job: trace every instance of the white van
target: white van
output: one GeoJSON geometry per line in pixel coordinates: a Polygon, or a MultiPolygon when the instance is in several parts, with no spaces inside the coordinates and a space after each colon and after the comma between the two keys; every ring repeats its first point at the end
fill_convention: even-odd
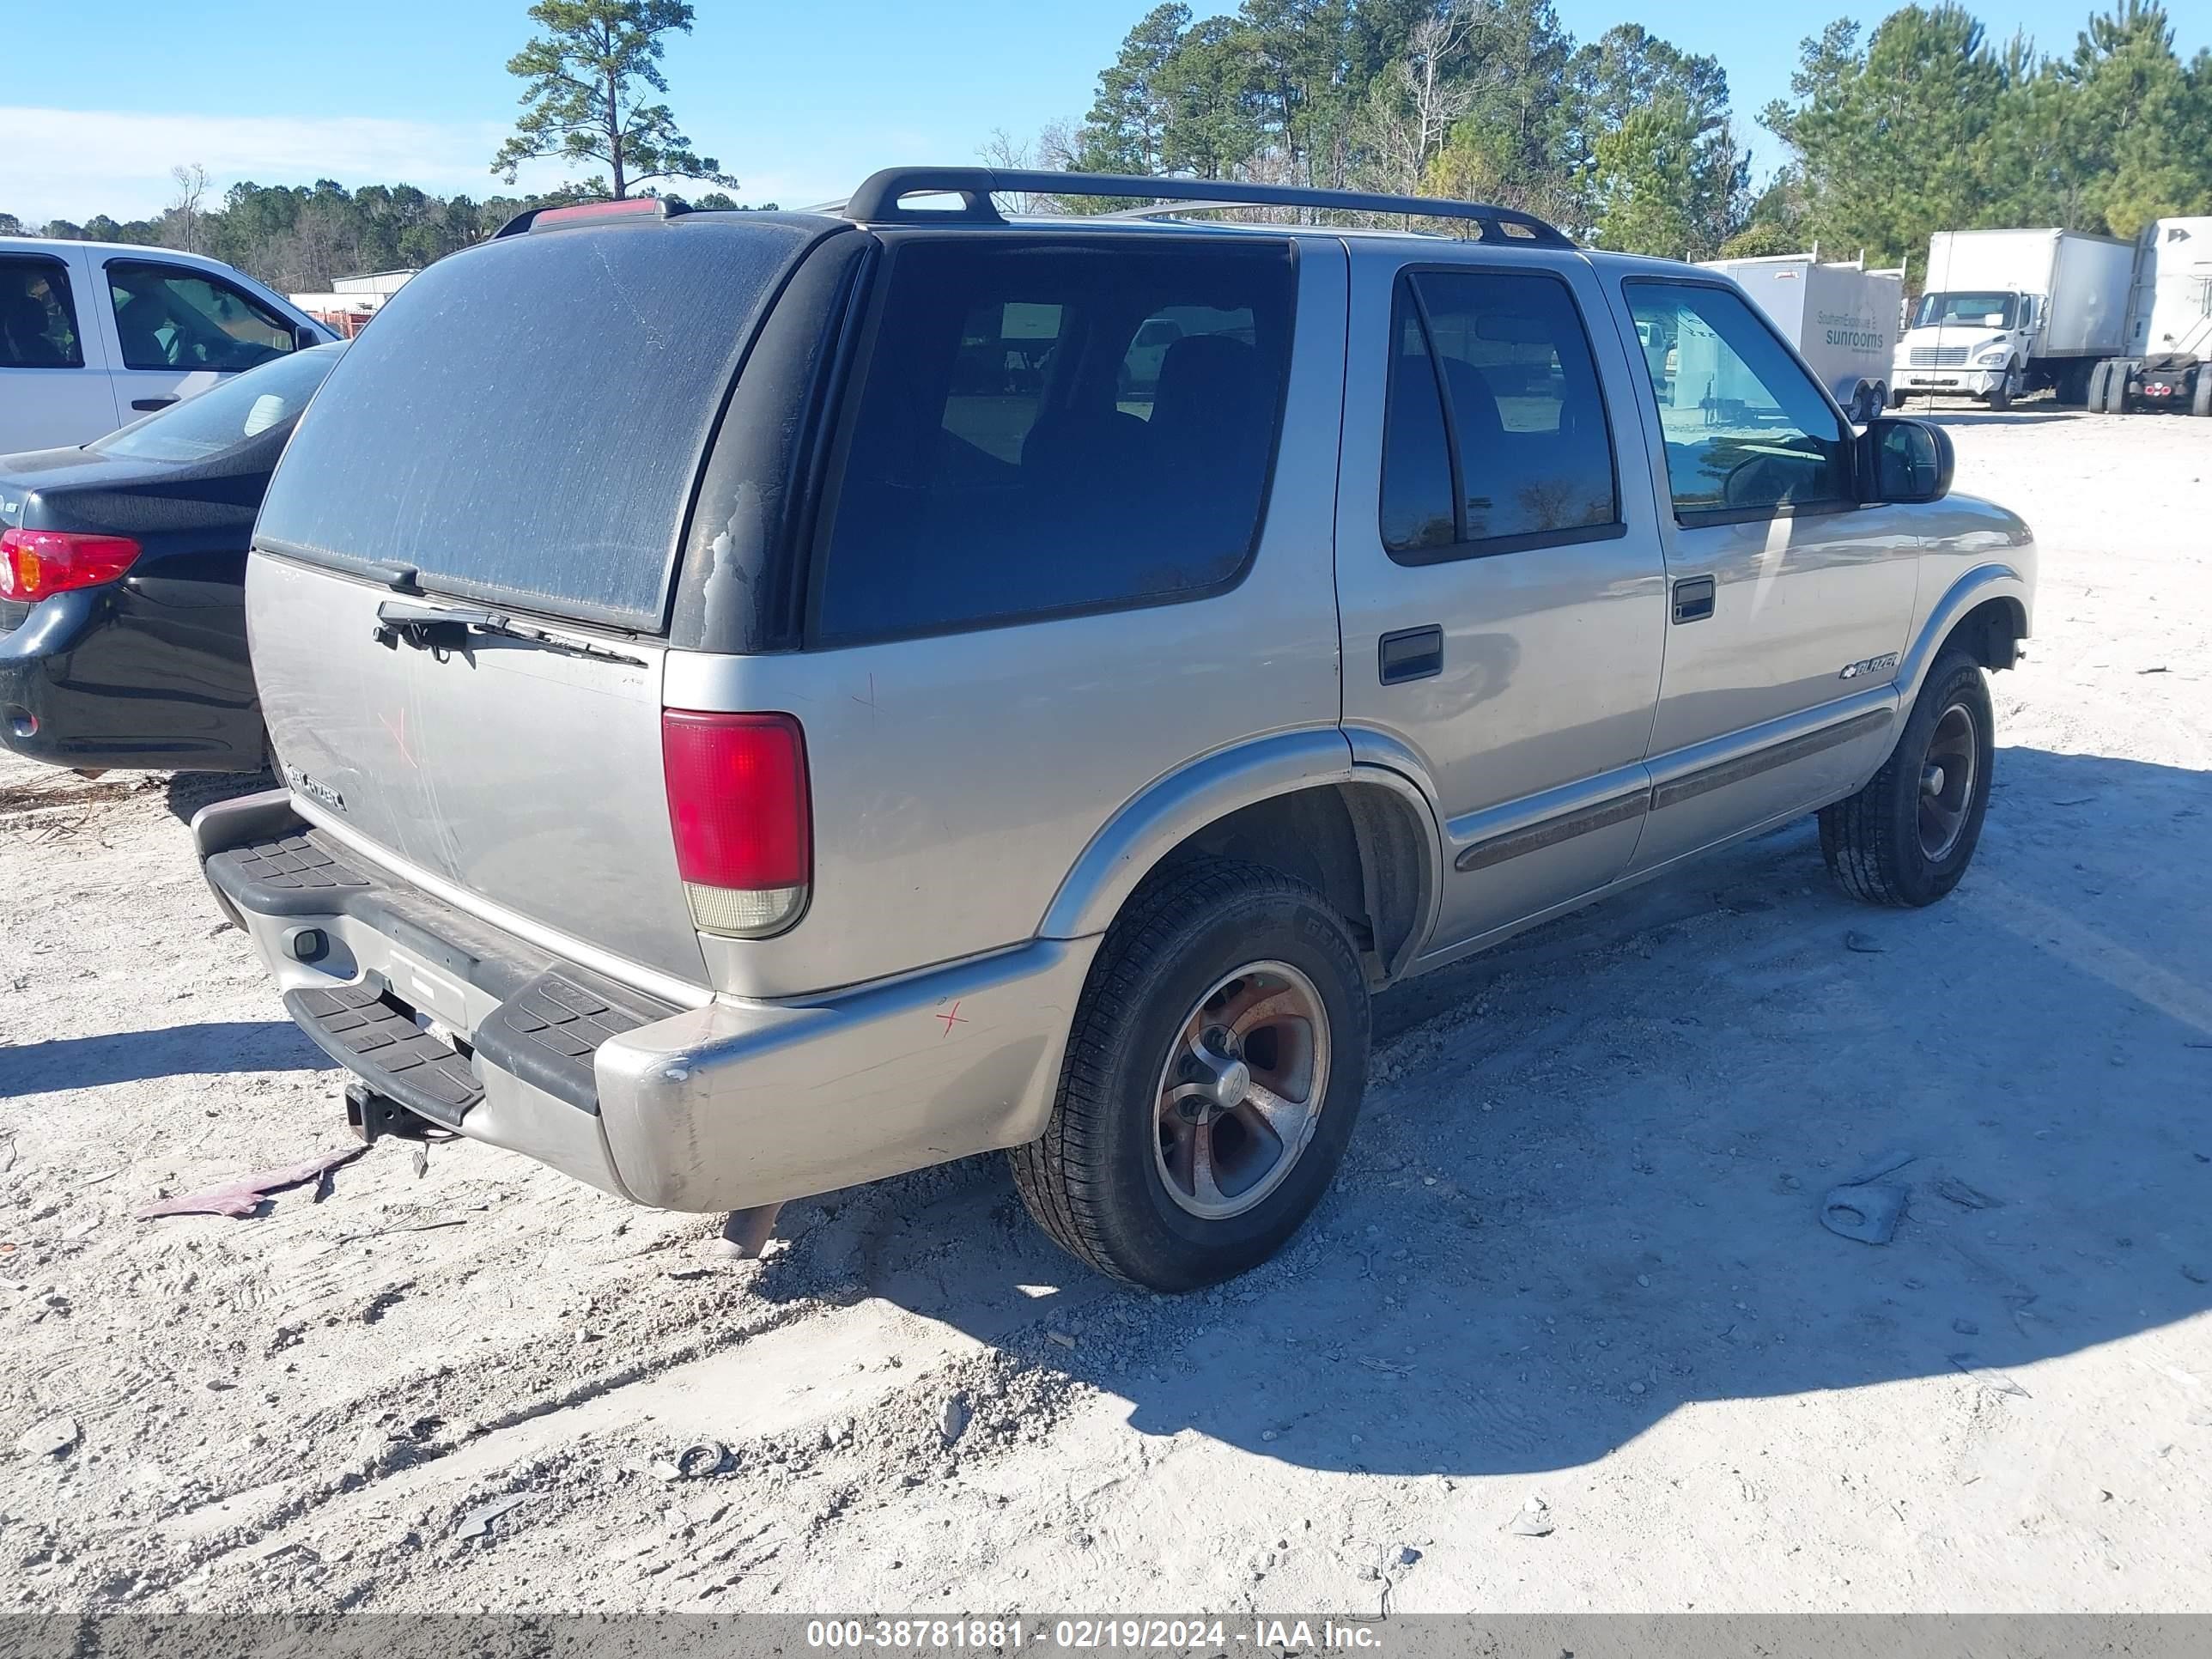
{"type": "Polygon", "coordinates": [[[0,238],[0,453],[81,445],[216,384],[222,376],[337,337],[265,287],[217,260],[168,249],[43,239],[0,238]]]}

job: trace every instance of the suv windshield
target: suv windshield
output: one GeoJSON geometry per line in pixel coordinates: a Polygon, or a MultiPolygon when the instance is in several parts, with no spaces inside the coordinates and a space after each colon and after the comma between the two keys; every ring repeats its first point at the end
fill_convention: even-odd
{"type": "Polygon", "coordinates": [[[213,457],[272,430],[290,427],[346,348],[332,343],[279,359],[221,382],[212,389],[94,441],[88,448],[117,458],[186,463],[213,457]]]}
{"type": "Polygon", "coordinates": [[[2009,329],[2014,325],[2018,296],[2006,292],[1983,291],[1948,293],[1932,292],[1923,295],[1914,313],[1912,326],[1918,328],[1947,325],[2009,329]]]}

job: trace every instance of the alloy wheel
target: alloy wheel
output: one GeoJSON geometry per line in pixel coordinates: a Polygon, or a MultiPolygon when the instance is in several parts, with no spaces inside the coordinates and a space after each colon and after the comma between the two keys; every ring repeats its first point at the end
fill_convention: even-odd
{"type": "Polygon", "coordinates": [[[1930,863],[1940,863],[1954,850],[1967,823],[1979,765],[1978,735],[1972,714],[1962,703],[1948,706],[1935,725],[1921,767],[1921,782],[1917,810],[1917,827],[1922,853],[1930,863]]]}
{"type": "Polygon", "coordinates": [[[1161,1072],[1157,1097],[1155,1167],[1168,1194],[1181,1209],[1204,1220],[1224,1220],[1253,1209],[1282,1184],[1314,1136],[1327,1089],[1330,1062],[1329,1022],[1320,993],[1306,974],[1282,961],[1250,963],[1220,978],[1196,1003],[1182,1024],[1161,1072]]]}

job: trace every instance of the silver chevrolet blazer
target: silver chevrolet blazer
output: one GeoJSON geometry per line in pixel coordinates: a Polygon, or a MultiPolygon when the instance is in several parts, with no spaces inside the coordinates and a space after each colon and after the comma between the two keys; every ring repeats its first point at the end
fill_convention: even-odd
{"type": "Polygon", "coordinates": [[[348,1073],[347,1115],[365,1137],[462,1135],[518,1152],[641,1205],[759,1216],[781,1201],[997,1148],[1045,1231],[1097,1270],[1162,1291],[1218,1282],[1274,1251],[1326,1192],[1362,1103],[1372,994],[1732,842],[1814,811],[1830,869],[1869,902],[1928,905],[1959,882],[1977,846],[1994,763],[1988,671],[2012,666],[2030,627],[2036,550],[2019,518],[1950,491],[1952,448],[1939,428],[1886,417],[1857,429],[1735,285],[1687,265],[1584,251],[1540,220],[1484,205],[1194,181],[911,168],[878,173],[835,211],[704,212],[650,198],[538,211],[416,277],[337,364],[290,442],[257,526],[246,587],[252,654],[283,788],[206,809],[193,827],[210,883],[269,963],[290,1016],[348,1073]],[[1012,191],[1107,210],[1006,219],[994,198],[1012,191]]]}

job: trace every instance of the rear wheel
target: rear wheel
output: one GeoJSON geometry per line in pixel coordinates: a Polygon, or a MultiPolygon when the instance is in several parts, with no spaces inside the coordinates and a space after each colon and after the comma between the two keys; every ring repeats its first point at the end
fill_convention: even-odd
{"type": "Polygon", "coordinates": [[[1973,856],[1985,814],[1993,765],[1993,714],[1982,666],[1964,651],[1950,650],[1937,658],[1890,758],[1860,793],[1822,810],[1819,820],[1822,852],[1832,872],[1846,890],[1868,902],[1908,907],[1929,905],[1954,888],[1973,856]]]}
{"type": "Polygon", "coordinates": [[[2200,362],[2195,369],[2191,412],[2196,417],[2212,417],[2212,362],[2200,362]]]}
{"type": "Polygon", "coordinates": [[[1893,389],[1888,392],[1887,399],[1888,407],[1893,410],[1905,408],[1908,394],[1901,390],[1893,389]]]}
{"type": "Polygon", "coordinates": [[[2124,413],[2126,377],[2124,365],[2118,360],[2107,360],[2100,363],[2092,384],[2090,406],[2096,412],[2124,413]]]}
{"type": "Polygon", "coordinates": [[[1187,1291],[1227,1279],[1262,1261],[1293,1234],[1327,1190],[1351,1133],[1364,1088],[1370,1011],[1356,950],[1341,918],[1306,884],[1261,867],[1210,858],[1183,865],[1149,880],[1106,935],[1077,1012],[1056,1102],[1044,1137],[1009,1154],[1017,1185],[1034,1218],[1057,1243],[1102,1273],[1158,1291],[1187,1291]]]}

